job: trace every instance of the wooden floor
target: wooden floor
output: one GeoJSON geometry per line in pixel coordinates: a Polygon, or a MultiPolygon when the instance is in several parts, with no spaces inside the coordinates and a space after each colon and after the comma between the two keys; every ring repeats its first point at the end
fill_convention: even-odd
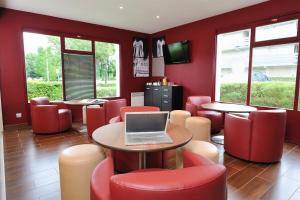
{"type": "MultiPolygon", "coordinates": [[[[85,143],[92,143],[92,141],[87,135],[71,131],[65,133],[53,135],[36,135],[32,133],[29,127],[15,127],[4,131],[4,146],[5,162],[6,190],[7,200],[60,200],[60,195],[58,165],[58,155],[63,149],[73,145],[85,143]]],[[[223,146],[218,146],[220,153],[220,162],[226,165],[228,173],[228,185],[228,199],[269,199],[271,200],[282,199],[300,200],[300,147],[296,145],[285,143],[284,148],[284,154],[281,162],[276,164],[269,165],[246,162],[234,158],[224,153],[223,146]]]]}

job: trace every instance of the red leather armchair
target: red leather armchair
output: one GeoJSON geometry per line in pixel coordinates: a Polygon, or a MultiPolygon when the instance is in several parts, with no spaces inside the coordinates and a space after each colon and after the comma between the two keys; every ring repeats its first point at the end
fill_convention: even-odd
{"type": "Polygon", "coordinates": [[[251,112],[248,118],[241,117],[234,115],[230,114],[226,114],[225,118],[224,139],[224,147],[226,152],[232,155],[242,159],[257,162],[262,162],[267,163],[280,161],[282,156],[284,139],[286,130],[286,110],[261,110],[259,111],[251,112]]]}
{"type": "Polygon", "coordinates": [[[87,133],[91,138],[94,131],[94,130],[104,125],[105,125],[106,120],[105,119],[105,110],[103,107],[97,106],[98,107],[91,106],[87,106],[86,117],[87,133]]]}
{"type": "Polygon", "coordinates": [[[105,114],[106,125],[107,124],[108,124],[110,120],[114,117],[118,116],[120,114],[120,110],[121,108],[126,106],[127,104],[127,103],[126,99],[116,99],[118,100],[113,100],[109,101],[104,104],[105,114]]]}
{"type": "Polygon", "coordinates": [[[123,200],[127,199],[134,200],[184,200],[182,199],[197,200],[201,199],[210,200],[224,200],[227,198],[226,189],[226,168],[221,165],[215,164],[211,161],[199,155],[187,151],[183,151],[183,160],[184,168],[175,170],[154,170],[148,169],[120,175],[113,175],[113,163],[111,158],[109,157],[100,163],[95,169],[92,175],[91,182],[91,200],[123,200]]]}
{"type": "Polygon", "coordinates": [[[31,113],[32,129],[34,133],[44,134],[51,133],[61,132],[71,128],[72,124],[72,118],[71,111],[65,106],[63,102],[54,102],[50,103],[47,97],[39,97],[35,98],[32,98],[30,102],[31,113]]]}
{"type": "Polygon", "coordinates": [[[211,120],[211,132],[213,133],[217,133],[221,131],[223,127],[224,123],[223,124],[224,118],[223,113],[215,111],[205,110],[200,106],[203,104],[212,102],[211,101],[211,97],[209,96],[189,96],[187,99],[186,106],[185,104],[185,109],[190,112],[192,116],[198,116],[205,117],[211,120]]]}
{"type": "Polygon", "coordinates": [[[98,107],[88,106],[87,109],[87,122],[86,122],[88,133],[91,137],[94,130],[104,125],[109,123],[110,119],[119,115],[120,115],[120,108],[126,106],[126,99],[118,99],[116,100],[111,100],[107,102],[105,102],[103,107],[98,107]]]}

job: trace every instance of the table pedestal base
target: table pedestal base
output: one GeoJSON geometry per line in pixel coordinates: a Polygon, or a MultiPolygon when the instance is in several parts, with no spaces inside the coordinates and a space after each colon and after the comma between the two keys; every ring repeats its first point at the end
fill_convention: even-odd
{"type": "Polygon", "coordinates": [[[139,152],[139,169],[145,169],[146,167],[146,152],[139,152]]]}
{"type": "Polygon", "coordinates": [[[224,144],[224,135],[216,135],[212,137],[211,140],[213,142],[217,144],[225,145],[224,144]]]}

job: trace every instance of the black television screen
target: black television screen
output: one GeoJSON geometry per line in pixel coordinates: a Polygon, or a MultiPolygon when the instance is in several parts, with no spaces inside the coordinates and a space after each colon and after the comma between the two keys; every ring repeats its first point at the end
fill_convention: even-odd
{"type": "Polygon", "coordinates": [[[184,41],[182,41],[166,45],[165,44],[164,51],[164,56],[165,64],[173,64],[186,63],[190,62],[190,41],[186,40],[184,41]]]}

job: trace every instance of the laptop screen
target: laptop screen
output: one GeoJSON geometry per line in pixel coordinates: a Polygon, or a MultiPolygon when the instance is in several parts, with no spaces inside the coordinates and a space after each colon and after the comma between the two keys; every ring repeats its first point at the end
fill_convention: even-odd
{"type": "Polygon", "coordinates": [[[148,132],[165,131],[166,124],[168,117],[168,112],[129,112],[125,114],[126,132],[148,132]]]}

